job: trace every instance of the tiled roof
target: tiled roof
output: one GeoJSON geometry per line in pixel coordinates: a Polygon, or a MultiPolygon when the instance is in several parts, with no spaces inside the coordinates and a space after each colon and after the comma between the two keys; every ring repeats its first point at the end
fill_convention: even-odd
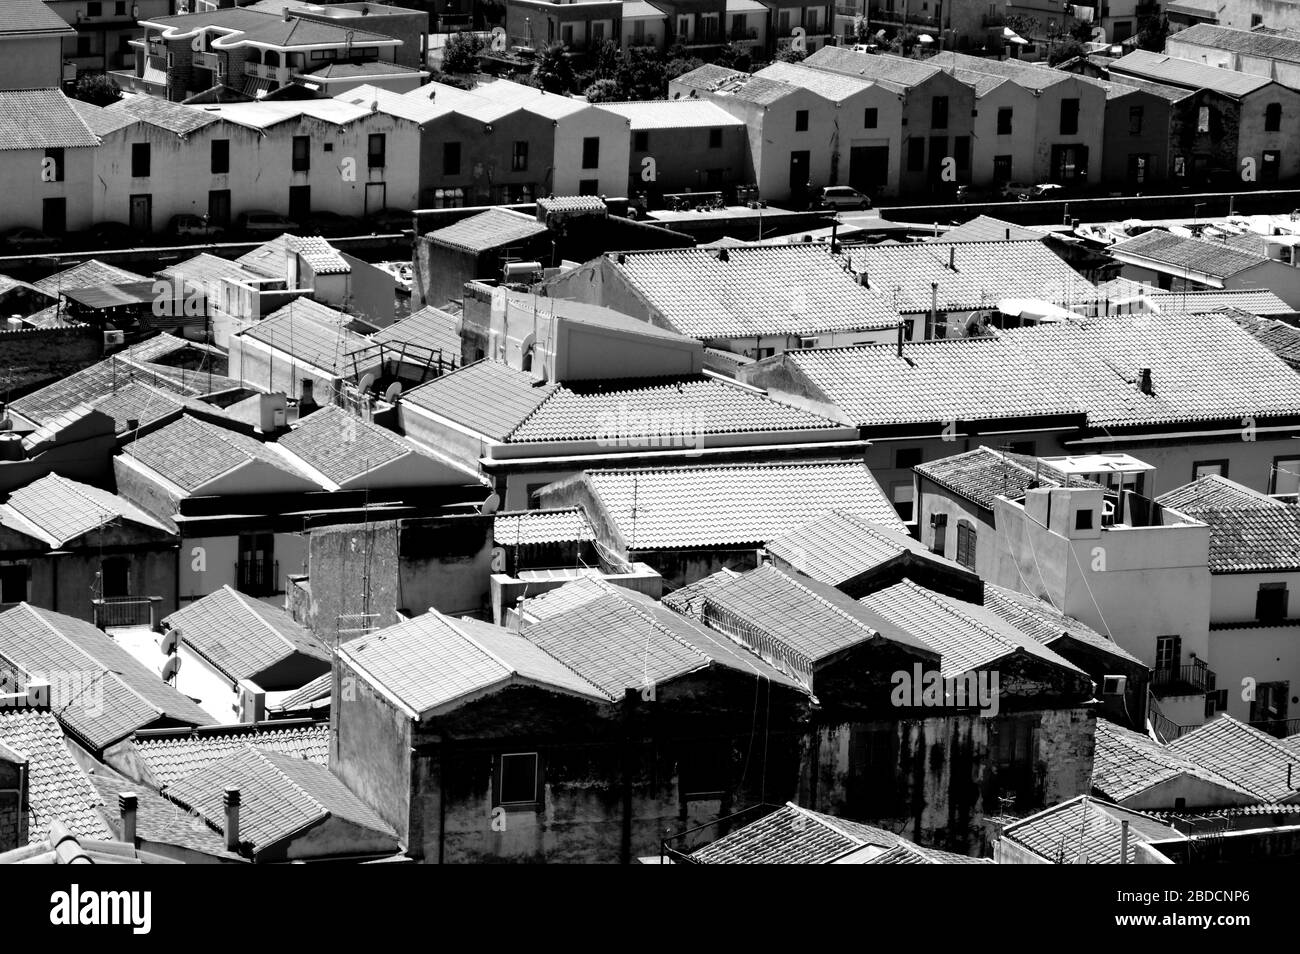
{"type": "Polygon", "coordinates": [[[351,270],[351,266],[339,251],[327,240],[319,236],[298,236],[285,233],[236,259],[236,263],[241,267],[276,278],[288,278],[291,274],[288,264],[291,253],[299,255],[315,274],[348,274],[351,270]]]}
{"type": "MultiPolygon", "coordinates": [[[[51,148],[73,148],[98,146],[99,140],[69,103],[68,99],[57,89],[32,89],[20,90],[0,90],[0,150],[27,150],[51,148]]],[[[8,9],[1,23],[8,24],[8,9]]]]}
{"type": "Polygon", "coordinates": [[[201,108],[169,101],[155,96],[135,95],[124,97],[104,108],[109,112],[118,111],[184,137],[217,121],[219,117],[201,108]]]}
{"type": "Polygon", "coordinates": [[[40,0],[4,0],[3,16],[0,20],[0,36],[11,38],[38,34],[70,36],[75,32],[70,25],[45,3],[40,0]]]}
{"type": "Polygon", "coordinates": [[[986,242],[1009,241],[1046,241],[1047,234],[986,215],[980,215],[968,221],[944,232],[938,242],[986,242]]]}
{"type": "Polygon", "coordinates": [[[868,90],[877,85],[871,80],[849,75],[816,69],[796,63],[786,63],[777,61],[759,71],[755,75],[809,90],[833,102],[839,103],[858,93],[868,90]]]}
{"type": "Polygon", "coordinates": [[[1214,279],[1222,280],[1269,261],[1266,256],[1241,250],[1219,243],[1179,236],[1161,229],[1152,229],[1144,233],[1108,247],[1112,255],[1127,255],[1153,263],[1200,273],[1214,279]]]}
{"type": "Polygon", "coordinates": [[[358,47],[379,45],[386,46],[400,45],[392,37],[354,29],[350,23],[346,26],[291,17],[290,19],[270,18],[263,24],[249,24],[241,34],[227,39],[225,46],[235,46],[245,42],[260,44],[283,48],[306,47],[323,44],[341,44],[346,42],[358,47]]]}
{"type": "Polygon", "coordinates": [[[1282,34],[1267,33],[1256,30],[1247,31],[1206,23],[1197,23],[1178,32],[1175,42],[1193,44],[1211,49],[1227,51],[1292,63],[1300,63],[1300,39],[1282,34]]]}
{"type": "Polygon", "coordinates": [[[108,491],[51,473],[11,492],[4,504],[0,506],[0,523],[6,523],[5,516],[16,514],[29,526],[38,530],[49,545],[54,548],[65,546],[90,532],[115,521],[123,521],[164,533],[169,532],[166,526],[126,499],[108,491]]]}
{"type": "Polygon", "coordinates": [[[1111,74],[1131,74],[1164,84],[1192,89],[1207,89],[1232,97],[1241,98],[1268,85],[1273,81],[1266,78],[1167,55],[1135,49],[1112,63],[1110,67],[1111,74]]]}
{"type": "Polygon", "coordinates": [[[873,568],[907,553],[915,554],[965,576],[970,573],[964,567],[934,553],[909,535],[891,527],[877,525],[852,514],[837,511],[820,515],[767,543],[767,549],[771,555],[788,563],[797,571],[826,584],[837,586],[873,568]]]}
{"type": "Polygon", "coordinates": [[[1184,513],[1193,514],[1199,510],[1210,508],[1285,507],[1284,503],[1229,479],[1218,475],[1208,475],[1169,491],[1155,498],[1155,502],[1184,513]]]}
{"type": "Polygon", "coordinates": [[[322,668],[329,666],[330,651],[307,630],[282,610],[238,592],[227,584],[218,590],[182,608],[167,618],[180,631],[183,644],[196,652],[231,680],[251,679],[255,681],[268,670],[296,656],[308,657],[317,660],[322,668]]]}
{"type": "Polygon", "coordinates": [[[426,306],[372,335],[370,341],[397,346],[408,344],[435,351],[441,351],[443,358],[459,364],[462,351],[460,332],[461,321],[459,317],[432,306],[426,306]]]}
{"type": "Polygon", "coordinates": [[[130,792],[136,796],[136,835],[143,841],[177,846],[228,860],[243,859],[225,849],[224,836],[196,813],[189,812],[167,799],[103,766],[95,768],[89,779],[104,803],[102,811],[113,838],[121,838],[118,795],[130,792]]]}
{"type": "Polygon", "coordinates": [[[426,123],[453,112],[453,108],[439,100],[429,98],[429,91],[420,86],[410,92],[424,91],[415,96],[401,94],[366,83],[340,92],[335,98],[356,105],[378,104],[378,111],[421,124],[426,123]]]}
{"type": "Polygon", "coordinates": [[[699,339],[717,339],[892,328],[900,322],[897,314],[880,295],[859,285],[840,259],[833,258],[822,245],[740,246],[725,250],[683,249],[620,253],[609,257],[610,263],[677,332],[699,339]]]}
{"type": "Polygon", "coordinates": [[[680,447],[700,442],[705,435],[816,430],[841,427],[837,422],[772,399],[766,395],[707,376],[663,382],[638,382],[603,381],[565,384],[557,389],[507,436],[515,443],[576,440],[591,440],[628,443],[632,446],[656,446],[657,439],[680,447]]]}
{"type": "Polygon", "coordinates": [[[294,691],[281,696],[274,705],[268,704],[268,708],[278,712],[291,713],[299,710],[312,709],[318,703],[326,703],[330,700],[333,690],[333,672],[327,672],[294,691]]]}
{"type": "Polygon", "coordinates": [[[1138,658],[1120,646],[1117,642],[1080,621],[1065,614],[1044,600],[1034,596],[985,582],[983,588],[985,608],[1001,617],[1017,629],[1048,645],[1060,638],[1070,638],[1132,663],[1144,665],[1138,658]]]}
{"type": "Polygon", "coordinates": [[[886,54],[873,54],[851,50],[847,47],[823,46],[802,61],[808,66],[878,81],[886,81],[901,86],[913,86],[931,78],[940,72],[937,68],[913,59],[886,54]]]}
{"type": "Polygon", "coordinates": [[[1295,754],[1278,740],[1257,729],[1226,715],[1220,715],[1166,745],[1166,751],[1189,759],[1251,793],[1260,802],[1294,801],[1297,793],[1288,778],[1288,767],[1295,762],[1295,754]]]}
{"type": "Polygon", "coordinates": [[[695,89],[706,90],[712,90],[726,82],[732,81],[745,75],[737,70],[715,64],[705,64],[674,79],[673,82],[695,89]]]}
{"type": "Polygon", "coordinates": [[[608,204],[601,196],[566,195],[556,196],[552,195],[537,199],[537,209],[544,214],[557,213],[592,212],[604,214],[608,214],[608,204]]]}
{"type": "Polygon", "coordinates": [[[800,690],[799,683],[732,642],[635,591],[592,580],[606,589],[606,595],[531,625],[523,631],[523,637],[598,688],[611,702],[623,699],[626,691],[661,684],[701,670],[719,668],[800,690]]]}
{"type": "Polygon", "coordinates": [[[530,623],[551,618],[560,615],[594,600],[607,596],[607,587],[599,580],[600,572],[591,568],[579,571],[572,581],[524,600],[522,612],[530,623]]]}
{"type": "Polygon", "coordinates": [[[90,259],[33,283],[34,287],[51,295],[57,295],[61,290],[91,287],[108,284],[147,281],[145,276],[94,259],[90,259]]]}
{"type": "Polygon", "coordinates": [[[973,450],[918,465],[913,469],[920,475],[986,509],[992,510],[997,496],[1005,496],[1012,499],[1022,497],[1028,489],[1036,486],[1061,487],[1061,481],[1053,478],[1051,470],[1044,468],[1036,469],[1034,458],[1018,459],[1019,455],[1004,454],[983,445],[973,450]]]}
{"type": "Polygon", "coordinates": [[[208,725],[213,720],[195,703],[162,680],[91,623],[23,603],[0,614],[0,656],[32,675],[60,672],[85,674],[88,684],[73,698],[55,707],[55,714],[66,730],[81,739],[91,750],[101,749],[138,730],[164,718],[194,725],[208,725]]]}
{"type": "Polygon", "coordinates": [[[454,619],[433,611],[347,642],[338,647],[339,655],[365,678],[401,703],[416,718],[425,718],[456,707],[462,700],[517,685],[539,686],[550,691],[599,702],[610,701],[605,693],[529,641],[508,630],[472,620],[454,619]]]}
{"type": "Polygon", "coordinates": [[[4,747],[28,761],[28,842],[38,842],[47,835],[52,821],[61,820],[75,835],[104,840],[110,833],[97,809],[102,800],[90,780],[70,754],[63,730],[49,710],[25,710],[0,708],[0,761],[4,760],[4,747]]]}
{"type": "Polygon", "coordinates": [[[994,860],[987,858],[976,858],[939,850],[922,847],[905,841],[884,853],[868,860],[865,864],[991,864],[994,860]]]}
{"type": "MultiPolygon", "coordinates": [[[[1149,292],[1143,296],[1153,309],[1161,313],[1209,314],[1224,313],[1231,309],[1238,309],[1253,316],[1277,314],[1295,315],[1295,310],[1273,292],[1266,289],[1207,289],[1181,292],[1149,292]]],[[[1300,329],[1285,325],[1295,334],[1300,335],[1300,329]]]]}
{"type": "Polygon", "coordinates": [[[868,847],[875,846],[881,855],[906,841],[902,837],[885,830],[801,808],[793,803],[787,803],[778,810],[744,826],[691,853],[690,860],[702,864],[827,864],[868,847]]]}
{"type": "Polygon", "coordinates": [[[500,512],[494,515],[493,538],[496,544],[509,546],[521,546],[576,541],[595,540],[595,533],[584,511],[577,507],[567,509],[500,512]]]}
{"type": "Polygon", "coordinates": [[[530,319],[534,311],[549,318],[553,316],[564,320],[602,328],[613,328],[639,335],[681,342],[692,341],[682,335],[612,308],[541,294],[503,289],[507,309],[521,312],[530,319]]]}
{"type": "Polygon", "coordinates": [[[492,440],[503,441],[558,388],[554,383],[536,383],[531,374],[516,370],[501,362],[482,360],[432,380],[404,394],[402,402],[431,412],[486,436],[492,440]]]}
{"type": "Polygon", "coordinates": [[[418,74],[423,72],[415,68],[387,61],[360,63],[334,62],[313,71],[309,75],[322,78],[384,77],[396,74],[418,74]]]}
{"type": "Polygon", "coordinates": [[[1136,842],[1186,840],[1184,835],[1150,815],[1124,809],[1084,794],[1007,826],[1002,832],[1002,837],[1025,847],[1054,864],[1119,864],[1123,837],[1122,821],[1129,821],[1127,863],[1133,863],[1137,856],[1136,842]]]}
{"type": "Polygon", "coordinates": [[[614,113],[629,120],[631,130],[684,129],[744,126],[744,120],[734,116],[712,102],[691,99],[661,101],[604,103],[598,105],[602,110],[614,113]]]}
{"type": "Polygon", "coordinates": [[[1300,570],[1300,508],[1293,506],[1269,507],[1253,502],[1245,507],[1198,508],[1186,510],[1189,516],[1210,526],[1209,569],[1213,573],[1272,572],[1300,570]]]}
{"type": "Polygon", "coordinates": [[[323,765],[252,746],[246,747],[192,774],[168,788],[168,797],[181,805],[192,808],[224,832],[225,813],[223,805],[224,788],[231,786],[240,788],[239,834],[241,843],[250,844],[257,853],[333,816],[360,828],[391,838],[394,851],[398,848],[392,828],[323,765]]]}
{"type": "Polygon", "coordinates": [[[1020,651],[1079,674],[1080,670],[996,613],[984,608],[949,598],[904,579],[898,583],[861,598],[858,602],[882,620],[911,634],[925,646],[941,655],[941,673],[945,678],[981,668],[1020,651]]]}
{"type": "Polygon", "coordinates": [[[322,766],[327,765],[330,737],[329,724],[324,722],[311,724],[265,722],[261,723],[215,727],[185,734],[167,733],[148,733],[133,738],[132,746],[143,762],[151,781],[163,789],[249,746],[314,762],[322,766]]]}
{"type": "Polygon", "coordinates": [[[1300,370],[1300,329],[1280,321],[1254,317],[1262,313],[1257,311],[1249,315],[1234,313],[1230,316],[1262,344],[1295,370],[1300,370]]]}
{"type": "Polygon", "coordinates": [[[281,436],[277,443],[334,482],[341,485],[406,456],[418,453],[410,443],[387,429],[369,421],[362,420],[344,409],[334,406],[325,406],[301,419],[290,432],[281,436]]]}
{"type": "Polygon", "coordinates": [[[1105,797],[1118,802],[1180,777],[1188,776],[1228,790],[1246,801],[1254,801],[1253,794],[1215,773],[1201,767],[1191,760],[1172,753],[1149,736],[1122,727],[1099,717],[1096,723],[1096,739],[1092,787],[1105,797]]]}
{"type": "Polygon", "coordinates": [[[143,426],[180,411],[187,407],[185,400],[178,395],[160,390],[138,381],[134,380],[125,386],[91,401],[89,406],[115,419],[116,433],[123,434],[128,431],[127,422],[134,420],[143,426]]]}
{"type": "Polygon", "coordinates": [[[178,420],[131,443],[127,452],[131,459],[149,468],[187,492],[196,491],[212,480],[252,461],[259,461],[291,474],[309,479],[297,471],[286,457],[275,453],[269,446],[251,436],[184,415],[178,420]]]}
{"type": "Polygon", "coordinates": [[[336,371],[346,367],[343,357],[368,345],[367,339],[345,327],[349,319],[342,313],[304,297],[296,299],[240,333],[240,337],[260,341],[283,353],[327,371],[336,371]]]}
{"type": "Polygon", "coordinates": [[[546,233],[549,229],[535,218],[507,209],[494,208],[470,216],[444,228],[433,231],[422,237],[442,245],[468,252],[481,252],[526,241],[546,233]]]}
{"type": "Polygon", "coordinates": [[[940,311],[962,311],[994,308],[1002,299],[1028,299],[1048,301],[1066,306],[1096,300],[1096,287],[1036,237],[1030,240],[893,243],[859,246],[850,253],[855,272],[866,272],[870,288],[901,312],[928,312],[932,306],[933,283],[937,283],[937,304],[940,311]]]}
{"type": "MultiPolygon", "coordinates": [[[[1189,97],[1195,95],[1195,90],[1163,84],[1146,79],[1125,74],[1117,74],[1113,76],[1108,75],[1106,82],[1117,90],[1123,89],[1126,93],[1133,90],[1141,91],[1166,100],[1171,103],[1176,103],[1189,97]]],[[[1108,59],[1107,64],[1112,61],[1108,59]]]]}
{"type": "Polygon", "coordinates": [[[639,470],[602,470],[586,472],[585,479],[629,550],[743,544],[760,545],[831,509],[846,511],[902,531],[902,522],[868,470],[860,462],[824,462],[692,467],[639,470]]]}

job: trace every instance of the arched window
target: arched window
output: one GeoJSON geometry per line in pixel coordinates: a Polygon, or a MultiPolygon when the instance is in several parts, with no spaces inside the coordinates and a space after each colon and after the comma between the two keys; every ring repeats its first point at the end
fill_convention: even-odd
{"type": "Polygon", "coordinates": [[[975,527],[970,521],[960,520],[957,525],[956,558],[957,562],[968,569],[974,571],[976,562],[976,544],[977,536],[975,527]]]}

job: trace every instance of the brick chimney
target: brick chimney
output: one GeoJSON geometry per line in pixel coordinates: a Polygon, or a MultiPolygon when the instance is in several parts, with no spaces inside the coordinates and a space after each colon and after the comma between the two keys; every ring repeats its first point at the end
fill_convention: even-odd
{"type": "Polygon", "coordinates": [[[240,843],[239,819],[240,801],[240,789],[236,787],[226,787],[224,791],[223,802],[225,813],[225,846],[228,851],[238,852],[240,843]]]}

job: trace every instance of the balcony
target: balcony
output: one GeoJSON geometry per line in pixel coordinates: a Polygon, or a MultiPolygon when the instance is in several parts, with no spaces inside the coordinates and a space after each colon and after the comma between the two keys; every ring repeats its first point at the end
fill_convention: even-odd
{"type": "Polygon", "coordinates": [[[1151,684],[1153,693],[1159,698],[1179,696],[1201,695],[1215,690],[1215,674],[1204,663],[1199,662],[1188,665],[1154,669],[1151,684]]]}
{"type": "Polygon", "coordinates": [[[92,600],[94,615],[94,622],[97,628],[101,629],[143,626],[149,627],[157,624],[155,605],[161,603],[161,597],[108,597],[92,600]]]}
{"type": "Polygon", "coordinates": [[[289,85],[291,70],[289,66],[274,66],[255,63],[245,63],[244,69],[246,76],[270,80],[278,86],[289,85]]]}
{"type": "Polygon", "coordinates": [[[1300,732],[1300,719],[1294,718],[1290,719],[1260,720],[1251,720],[1250,725],[1277,738],[1285,738],[1300,732]]]}
{"type": "Polygon", "coordinates": [[[879,24],[887,24],[938,27],[938,22],[935,16],[896,8],[891,4],[887,6],[883,4],[872,3],[869,8],[869,20],[873,28],[879,24]]]}
{"type": "Polygon", "coordinates": [[[213,71],[217,71],[219,66],[219,54],[212,52],[194,52],[192,58],[192,64],[194,67],[213,71]]]}
{"type": "Polygon", "coordinates": [[[276,594],[278,579],[278,561],[261,558],[240,560],[235,566],[236,574],[236,589],[250,596],[264,596],[276,594]]]}

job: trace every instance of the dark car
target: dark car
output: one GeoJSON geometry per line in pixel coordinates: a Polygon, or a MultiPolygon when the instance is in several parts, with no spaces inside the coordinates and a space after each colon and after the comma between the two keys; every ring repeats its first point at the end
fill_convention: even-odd
{"type": "Polygon", "coordinates": [[[32,227],[17,227],[0,234],[0,247],[11,253],[18,254],[29,252],[43,252],[51,250],[60,244],[60,240],[32,227]]]}
{"type": "Polygon", "coordinates": [[[311,234],[338,236],[349,236],[369,234],[371,230],[359,218],[326,211],[312,213],[303,223],[304,230],[311,234]]]}
{"type": "Polygon", "coordinates": [[[125,223],[114,221],[108,221],[95,224],[85,232],[85,241],[90,247],[103,249],[112,248],[128,248],[140,245],[144,236],[137,230],[125,223]]]}

